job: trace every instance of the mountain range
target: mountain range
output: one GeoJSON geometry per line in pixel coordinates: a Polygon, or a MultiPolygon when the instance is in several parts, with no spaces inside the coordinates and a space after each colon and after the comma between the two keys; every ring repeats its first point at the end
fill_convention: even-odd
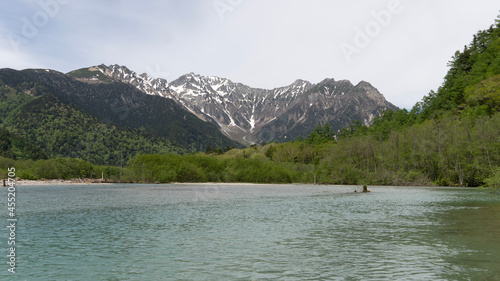
{"type": "MultiPolygon", "coordinates": [[[[130,128],[137,135],[148,135],[156,142],[166,140],[184,152],[204,151],[209,145],[214,148],[243,147],[237,142],[232,140],[219,131],[217,125],[201,120],[170,99],[149,95],[133,86],[110,78],[106,82],[92,83],[83,82],[63,73],[53,70],[31,69],[19,71],[10,69],[0,69],[0,105],[5,109],[0,115],[0,121],[3,126],[22,135],[28,135],[30,141],[41,147],[52,147],[54,142],[72,147],[80,141],[73,131],[68,131],[82,115],[89,120],[83,124],[78,124],[83,130],[83,134],[90,133],[97,142],[110,131],[119,131],[119,135],[130,135],[130,128]],[[50,134],[61,135],[57,140],[52,139],[50,144],[42,140],[50,134]],[[100,131],[95,128],[108,128],[100,131]],[[68,136],[76,136],[70,140],[68,136]],[[109,129],[108,124],[114,127],[109,129]]],[[[49,157],[68,156],[64,153],[58,153],[49,157]]],[[[90,142],[83,146],[90,146],[95,140],[90,142]]]]}
{"type": "Polygon", "coordinates": [[[0,69],[0,121],[5,139],[11,158],[32,159],[43,157],[74,157],[100,164],[117,165],[138,154],[151,153],[185,153],[215,149],[225,150],[250,144],[275,141],[283,142],[309,135],[317,125],[323,125],[328,122],[333,130],[339,130],[350,125],[355,120],[368,125],[385,110],[394,110],[398,108],[386,101],[379,91],[367,82],[361,82],[355,85],[346,80],[326,79],[316,84],[299,79],[290,85],[270,90],[255,88],[223,78],[212,76],[203,76],[192,73],[186,74],[171,82],[132,71],[125,66],[113,65],[99,65],[66,73],[45,69],[30,69],[24,70],[0,69]]]}
{"type": "Polygon", "coordinates": [[[172,101],[200,119],[216,125],[225,135],[238,142],[246,144],[275,141],[289,141],[308,134],[319,124],[330,123],[332,129],[337,130],[346,127],[353,121],[360,121],[364,124],[369,124],[385,110],[397,110],[396,106],[388,102],[380,92],[368,82],[363,81],[355,85],[346,80],[326,79],[316,84],[302,80],[297,80],[290,85],[270,90],[255,88],[223,78],[212,76],[203,76],[192,73],[186,74],[171,82],[161,78],[154,78],[146,74],[138,74],[124,66],[114,65],[101,65],[69,72],[68,76],[90,84],[102,84],[118,81],[128,84],[149,95],[162,97],[172,101]]]}

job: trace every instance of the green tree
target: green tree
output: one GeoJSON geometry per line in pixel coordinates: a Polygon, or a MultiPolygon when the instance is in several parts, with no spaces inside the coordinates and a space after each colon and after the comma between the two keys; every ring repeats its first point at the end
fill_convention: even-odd
{"type": "Polygon", "coordinates": [[[320,144],[326,142],[335,140],[335,134],[331,127],[329,123],[325,123],[323,126],[319,124],[316,127],[306,139],[308,143],[313,144],[320,144]]]}
{"type": "Polygon", "coordinates": [[[471,87],[466,91],[467,101],[470,104],[474,106],[483,106],[486,112],[490,115],[497,111],[500,111],[500,75],[489,78],[483,81],[477,85],[471,87]]]}

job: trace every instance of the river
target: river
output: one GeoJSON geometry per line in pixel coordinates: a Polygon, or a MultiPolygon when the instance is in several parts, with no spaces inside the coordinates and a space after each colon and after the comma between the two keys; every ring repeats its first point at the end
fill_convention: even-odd
{"type": "MultiPolygon", "coordinates": [[[[500,280],[500,196],[482,190],[462,188],[371,187],[371,193],[354,193],[355,187],[348,186],[204,184],[150,185],[115,185],[56,186],[17,186],[16,274],[8,272],[8,230],[3,227],[0,253],[4,260],[0,273],[0,280],[287,280],[500,280]]],[[[7,226],[7,200],[3,200],[5,207],[1,208],[0,214],[7,226]]]]}

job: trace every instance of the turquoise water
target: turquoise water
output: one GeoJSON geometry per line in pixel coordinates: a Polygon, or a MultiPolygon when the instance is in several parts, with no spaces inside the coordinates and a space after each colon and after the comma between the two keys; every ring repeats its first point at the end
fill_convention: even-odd
{"type": "MultiPolygon", "coordinates": [[[[0,280],[500,280],[500,196],[473,189],[370,187],[372,194],[353,193],[354,187],[341,186],[275,185],[88,185],[84,186],[17,186],[17,210],[18,220],[16,235],[16,275],[7,271],[7,230],[3,230],[0,255],[4,260],[0,273],[0,280]]],[[[7,226],[6,199],[0,213],[7,226]]]]}

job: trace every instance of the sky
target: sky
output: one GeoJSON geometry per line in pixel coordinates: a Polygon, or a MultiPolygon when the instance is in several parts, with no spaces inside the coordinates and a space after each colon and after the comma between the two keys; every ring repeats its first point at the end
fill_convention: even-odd
{"type": "Polygon", "coordinates": [[[0,68],[24,69],[29,68],[54,69],[65,73],[77,69],[102,64],[114,64],[123,65],[138,73],[147,73],[156,78],[166,78],[169,82],[189,72],[210,76],[219,76],[257,88],[271,89],[288,85],[301,78],[316,84],[326,78],[346,79],[356,84],[363,80],[372,83],[391,103],[408,110],[432,90],[438,90],[448,69],[447,64],[455,52],[471,42],[473,34],[492,25],[500,12],[500,2],[496,0],[350,0],[143,0],[139,1],[113,0],[18,0],[0,2],[0,68]]]}

